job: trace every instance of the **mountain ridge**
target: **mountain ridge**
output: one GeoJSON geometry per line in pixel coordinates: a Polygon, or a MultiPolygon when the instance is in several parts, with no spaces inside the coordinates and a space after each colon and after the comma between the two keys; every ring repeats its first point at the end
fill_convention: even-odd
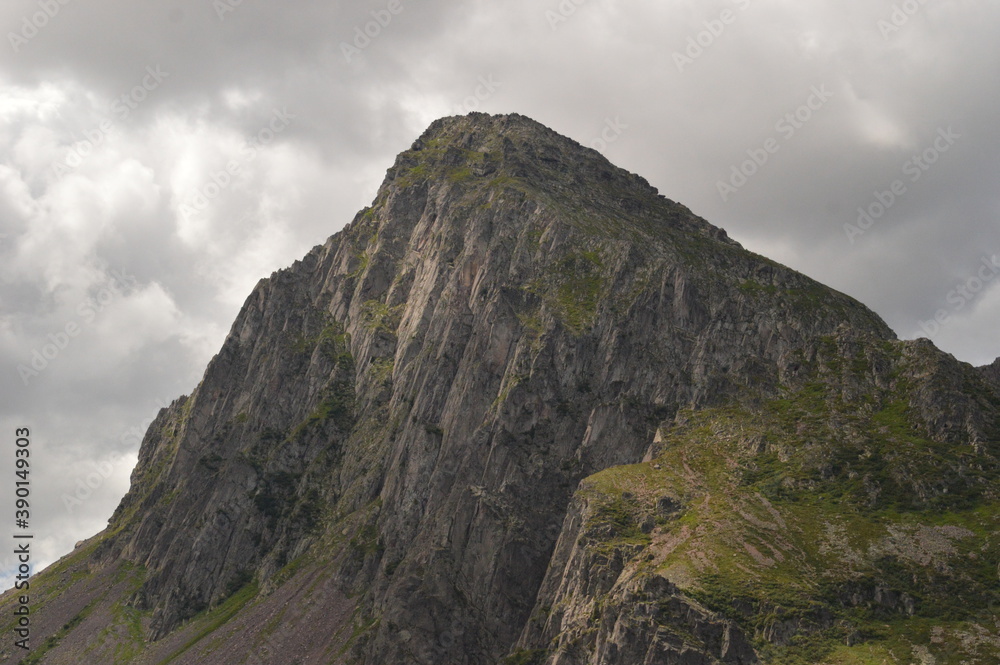
{"type": "MultiPolygon", "coordinates": [[[[196,390],[160,412],[143,440],[131,487],[104,532],[43,574],[39,631],[52,642],[31,662],[0,653],[0,662],[74,663],[85,652],[115,663],[276,662],[352,662],[547,663],[802,662],[802,640],[824,658],[840,643],[881,648],[897,638],[875,635],[871,618],[919,619],[926,603],[899,572],[948,565],[968,576],[974,621],[952,620],[982,626],[992,602],[968,541],[974,538],[985,562],[994,560],[996,454],[1000,390],[987,369],[974,370],[922,342],[901,342],[876,314],[848,297],[739,246],[723,232],[592,151],[522,116],[468,115],[437,120],[393,163],[371,206],[299,262],[257,283],[196,390]],[[962,512],[931,535],[932,553],[913,555],[902,544],[927,510],[962,512]],[[818,591],[780,564],[791,560],[822,578],[824,557],[852,562],[851,575],[818,591]],[[840,549],[807,528],[810,518],[836,533],[855,526],[872,539],[840,549]],[[813,507],[810,491],[832,497],[813,507]],[[743,568],[722,565],[722,552],[743,568]]],[[[914,633],[912,649],[936,649],[928,630],[914,633]]]]}

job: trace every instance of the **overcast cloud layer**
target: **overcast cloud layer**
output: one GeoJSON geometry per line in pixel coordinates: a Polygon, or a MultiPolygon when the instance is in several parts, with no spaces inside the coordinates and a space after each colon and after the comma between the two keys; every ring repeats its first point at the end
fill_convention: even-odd
{"type": "MultiPolygon", "coordinates": [[[[926,336],[962,360],[983,365],[1000,354],[1000,233],[1000,124],[998,118],[1000,4],[964,0],[676,1],[548,0],[495,2],[184,0],[5,0],[0,7],[0,363],[0,539],[9,542],[13,527],[13,429],[32,429],[32,526],[36,564],[46,565],[101,529],[126,489],[143,431],[159,408],[194,388],[256,280],[288,264],[338,230],[372,199],[391,161],[435,118],[473,110],[523,113],[597,150],[719,226],[748,247],[846,292],[878,311],[902,338],[926,336]]],[[[0,584],[8,587],[12,559],[0,555],[0,584]]]]}

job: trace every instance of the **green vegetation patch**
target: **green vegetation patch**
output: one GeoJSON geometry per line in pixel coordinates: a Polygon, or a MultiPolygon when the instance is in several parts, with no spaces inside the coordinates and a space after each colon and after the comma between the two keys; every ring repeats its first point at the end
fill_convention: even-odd
{"type": "Polygon", "coordinates": [[[404,304],[390,306],[378,300],[370,300],[363,303],[362,308],[362,318],[364,327],[369,330],[386,332],[390,334],[395,335],[401,320],[404,304]]]}
{"type": "Polygon", "coordinates": [[[608,289],[603,260],[597,250],[572,252],[553,264],[545,277],[532,283],[527,289],[541,296],[548,307],[553,310],[571,332],[580,334],[592,325],[597,313],[598,308],[608,289]]]}
{"type": "Polygon", "coordinates": [[[332,381],[322,390],[320,401],[310,414],[289,434],[289,440],[296,440],[309,430],[330,422],[334,424],[342,431],[349,431],[355,422],[355,402],[356,398],[353,383],[345,378],[332,381]]]}
{"type": "Polygon", "coordinates": [[[502,661],[502,665],[543,665],[549,653],[547,650],[526,650],[520,649],[505,657],[502,661]]]}
{"type": "Polygon", "coordinates": [[[189,650],[207,636],[211,634],[227,623],[258,595],[259,589],[256,582],[251,582],[230,597],[224,602],[216,607],[205,610],[191,619],[189,624],[194,626],[195,633],[182,647],[160,663],[160,665],[168,665],[189,650]]]}
{"type": "Polygon", "coordinates": [[[610,468],[586,479],[579,490],[592,510],[585,531],[590,549],[634,548],[632,574],[661,574],[704,606],[739,623],[765,662],[786,665],[934,662],[940,665],[987,661],[1000,647],[1000,585],[1000,504],[983,489],[1000,483],[1000,475],[989,458],[963,443],[946,443],[927,438],[910,404],[912,387],[897,376],[891,388],[873,388],[850,402],[844,400],[872,370],[856,355],[841,363],[835,346],[821,349],[814,373],[826,377],[788,390],[780,398],[679,413],[674,425],[661,431],[658,456],[650,463],[610,468]],[[645,533],[650,513],[657,519],[650,534],[645,533]]]}
{"type": "Polygon", "coordinates": [[[392,376],[394,369],[394,358],[390,357],[378,358],[371,363],[369,370],[375,383],[378,384],[383,384],[391,382],[392,376]]]}
{"type": "Polygon", "coordinates": [[[344,325],[329,318],[319,333],[313,336],[300,336],[293,340],[291,344],[292,350],[297,353],[311,355],[317,348],[324,357],[335,363],[339,364],[353,361],[349,353],[350,334],[346,332],[344,325]]]}
{"type": "Polygon", "coordinates": [[[442,139],[432,139],[425,142],[420,150],[406,152],[407,157],[413,161],[402,169],[395,179],[396,185],[402,188],[410,187],[435,178],[441,178],[453,184],[475,180],[474,166],[482,164],[487,160],[487,153],[457,147],[450,141],[442,139]]]}
{"type": "Polygon", "coordinates": [[[39,646],[32,648],[27,658],[21,661],[22,665],[35,665],[41,662],[46,654],[57,646],[65,636],[75,629],[78,625],[84,621],[93,610],[95,605],[104,598],[102,596],[93,600],[65,624],[54,634],[49,637],[39,646]]]}

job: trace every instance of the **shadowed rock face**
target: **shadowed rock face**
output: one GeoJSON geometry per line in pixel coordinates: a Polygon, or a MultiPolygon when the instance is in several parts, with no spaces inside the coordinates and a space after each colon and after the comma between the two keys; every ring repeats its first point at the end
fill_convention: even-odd
{"type": "MultiPolygon", "coordinates": [[[[795,535],[774,536],[765,551],[749,530],[793,520],[782,502],[830,484],[858,489],[842,501],[877,512],[889,496],[911,494],[915,501],[892,510],[957,509],[950,496],[981,506],[995,504],[997,384],[925,343],[901,343],[875,314],[844,295],[742,248],[711,225],[597,154],[522,116],[474,115],[437,120],[393,165],[371,206],[306,258],[258,283],[197,389],[161,412],[144,439],[131,487],[105,531],[39,583],[55,589],[70,569],[134,579],[129,589],[99,596],[83,582],[72,582],[40,614],[51,617],[52,632],[88,607],[77,629],[64,631],[44,662],[71,662],[82,653],[113,655],[124,641],[135,647],[131,662],[270,662],[277,652],[288,662],[423,663],[514,664],[757,663],[764,651],[847,626],[845,642],[870,640],[843,613],[882,602],[888,616],[919,613],[897,576],[879,578],[861,563],[901,555],[886,544],[884,558],[859,553],[856,590],[788,615],[771,598],[735,591],[717,555],[731,545],[710,534],[737,532],[747,578],[766,578],[778,558],[802,556],[802,572],[814,563],[795,535]],[[906,445],[938,445],[911,465],[900,449],[863,452],[905,430],[906,445]],[[740,502],[759,495],[774,513],[761,518],[740,502]],[[802,416],[772,417],[779,403],[791,410],[803,398],[802,416]],[[865,472],[864,454],[881,455],[885,463],[865,472]],[[900,423],[879,418],[898,401],[900,423]],[[629,470],[638,465],[654,475],[637,482],[629,470]],[[778,618],[766,627],[753,618],[765,610],[778,618]],[[727,433],[732,412],[746,424],[727,433]]],[[[840,513],[823,505],[818,516],[836,529],[840,513]]]]}

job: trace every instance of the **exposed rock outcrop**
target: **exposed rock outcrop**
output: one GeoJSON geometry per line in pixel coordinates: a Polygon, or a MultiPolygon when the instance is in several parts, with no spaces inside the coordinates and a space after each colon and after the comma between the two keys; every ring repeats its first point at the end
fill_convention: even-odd
{"type": "MultiPolygon", "coordinates": [[[[131,488],[105,531],[43,577],[52,642],[41,663],[71,663],[84,652],[111,663],[128,643],[130,663],[263,662],[608,665],[767,662],[769,649],[797,648],[801,638],[882,645],[856,608],[882,607],[891,621],[923,612],[906,577],[937,569],[941,585],[958,576],[974,595],[975,625],[985,625],[989,565],[996,569],[995,527],[952,520],[972,537],[872,530],[864,543],[818,536],[847,528],[846,511],[904,511],[907,525],[931,511],[994,510],[1000,386],[925,343],[899,342],[879,317],[854,300],[739,246],[721,231],[597,154],[522,116],[474,115],[438,120],[393,164],[371,207],[308,256],[257,284],[197,389],[161,412],[143,441],[131,488]],[[90,578],[127,574],[130,590],[96,594],[90,578]],[[848,578],[833,576],[822,593],[811,587],[828,565],[852,562],[848,578]],[[786,585],[788,595],[741,588],[740,574],[769,590],[786,585]],[[819,495],[826,501],[807,516],[797,511],[819,495]],[[975,565],[966,555],[973,541],[980,549],[975,565]],[[812,518],[817,532],[794,532],[812,518]]],[[[970,630],[972,619],[957,613],[949,630],[970,630]]]]}

